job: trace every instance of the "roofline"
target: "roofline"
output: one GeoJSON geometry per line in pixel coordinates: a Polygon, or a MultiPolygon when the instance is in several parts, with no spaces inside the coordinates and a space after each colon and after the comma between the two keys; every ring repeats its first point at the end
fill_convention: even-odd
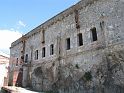
{"type": "Polygon", "coordinates": [[[26,34],[24,35],[20,38],[13,42],[12,43],[10,49],[16,45],[22,42],[22,38],[25,37],[29,37],[34,34],[40,32],[40,31],[45,29],[51,25],[52,25],[58,21],[60,21],[66,17],[70,14],[74,12],[74,10],[77,10],[85,7],[89,5],[90,4],[91,4],[95,1],[99,1],[97,0],[82,0],[77,3],[68,8],[54,16],[40,25],[30,31],[26,34]]]}
{"type": "Polygon", "coordinates": [[[6,56],[0,54],[0,56],[4,57],[8,59],[10,58],[6,56]]]}

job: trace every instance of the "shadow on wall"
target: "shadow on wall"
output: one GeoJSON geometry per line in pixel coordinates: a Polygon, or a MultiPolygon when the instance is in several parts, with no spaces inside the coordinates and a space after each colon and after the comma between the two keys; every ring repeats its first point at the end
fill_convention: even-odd
{"type": "Polygon", "coordinates": [[[15,86],[20,87],[22,87],[22,81],[23,73],[23,69],[21,67],[17,76],[17,80],[16,81],[15,86]]]}

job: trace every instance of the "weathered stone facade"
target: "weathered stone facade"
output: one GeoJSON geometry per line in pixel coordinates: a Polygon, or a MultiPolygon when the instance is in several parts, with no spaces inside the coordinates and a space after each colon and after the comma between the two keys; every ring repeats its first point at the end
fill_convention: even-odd
{"type": "Polygon", "coordinates": [[[0,90],[1,88],[1,87],[9,85],[8,84],[8,75],[9,61],[9,56],[5,54],[0,51],[0,90]]]}
{"type": "MultiPolygon", "coordinates": [[[[10,50],[10,65],[11,69],[10,70],[12,77],[15,71],[19,73],[19,69],[22,74],[22,80],[21,82],[23,87],[31,87],[35,90],[40,91],[53,91],[53,93],[95,93],[124,93],[124,25],[123,27],[124,21],[124,0],[81,0],[80,2],[57,15],[39,26],[16,41],[12,43],[10,50]],[[83,40],[82,44],[80,40],[83,40]],[[54,47],[51,49],[51,45],[54,47]],[[53,52],[51,55],[51,51],[53,52]]],[[[11,84],[14,78],[10,78],[10,82],[11,84]]],[[[14,82],[17,83],[19,82],[14,82]]]]}

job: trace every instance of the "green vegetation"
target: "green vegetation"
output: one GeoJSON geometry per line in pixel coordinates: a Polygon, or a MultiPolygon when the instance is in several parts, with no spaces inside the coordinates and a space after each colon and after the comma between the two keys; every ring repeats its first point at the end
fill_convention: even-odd
{"type": "Polygon", "coordinates": [[[44,93],[55,93],[57,92],[51,91],[47,91],[44,93]]]}
{"type": "Polygon", "coordinates": [[[2,88],[1,87],[0,93],[9,93],[7,91],[2,88]]]}
{"type": "Polygon", "coordinates": [[[92,75],[90,71],[87,72],[86,71],[83,77],[84,80],[87,81],[91,81],[92,79],[92,75]]]}
{"type": "Polygon", "coordinates": [[[79,69],[79,65],[77,64],[74,66],[78,69],[79,69]]]}

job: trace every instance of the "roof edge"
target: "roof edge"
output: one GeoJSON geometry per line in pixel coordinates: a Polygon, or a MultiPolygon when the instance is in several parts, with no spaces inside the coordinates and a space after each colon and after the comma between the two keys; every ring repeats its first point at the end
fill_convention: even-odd
{"type": "Polygon", "coordinates": [[[11,43],[11,45],[10,49],[14,47],[16,45],[22,42],[22,38],[25,37],[29,37],[34,34],[41,31],[42,30],[47,29],[47,26],[48,28],[51,24],[52,25],[58,21],[60,21],[66,17],[70,14],[74,12],[74,10],[77,10],[85,7],[89,5],[90,4],[94,3],[94,1],[99,1],[97,0],[82,0],[80,1],[68,8],[54,16],[40,25],[35,28],[27,33],[28,34],[23,35],[22,37],[11,43]]]}

